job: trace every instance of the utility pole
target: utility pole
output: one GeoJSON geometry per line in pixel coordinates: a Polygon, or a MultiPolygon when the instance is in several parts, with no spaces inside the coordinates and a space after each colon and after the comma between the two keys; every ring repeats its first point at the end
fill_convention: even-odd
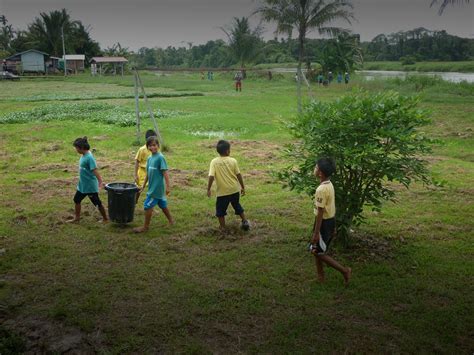
{"type": "Polygon", "coordinates": [[[67,75],[67,64],[65,50],[64,29],[63,31],[64,23],[61,27],[62,45],[63,51],[63,55],[64,73],[65,78],[67,75]]]}

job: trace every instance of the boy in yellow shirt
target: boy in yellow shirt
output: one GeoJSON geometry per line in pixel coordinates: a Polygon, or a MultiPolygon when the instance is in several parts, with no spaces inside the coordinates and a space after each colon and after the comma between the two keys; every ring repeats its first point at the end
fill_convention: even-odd
{"type": "Polygon", "coordinates": [[[322,158],[317,161],[314,171],[314,175],[320,180],[320,184],[317,189],[315,195],[315,206],[314,211],[316,215],[314,225],[312,240],[310,247],[311,252],[315,255],[319,282],[324,282],[325,278],[323,262],[329,266],[337,270],[343,275],[346,286],[350,279],[352,272],[351,268],[344,267],[331,257],[326,254],[330,243],[336,232],[335,223],[335,194],[334,187],[330,181],[330,177],[335,171],[335,166],[332,160],[328,158],[322,158]]]}
{"type": "MultiPolygon", "coordinates": [[[[135,159],[135,168],[134,179],[137,186],[142,187],[144,182],[147,175],[146,167],[148,158],[152,155],[151,151],[147,148],[146,143],[144,146],[140,147],[136,154],[135,159]]],[[[147,130],[145,135],[146,141],[149,137],[156,136],[156,132],[153,130],[147,130]]],[[[140,191],[136,195],[136,204],[140,196],[140,191]]]]}
{"type": "Polygon", "coordinates": [[[221,139],[217,144],[216,149],[220,156],[212,160],[210,166],[207,193],[208,197],[211,197],[211,188],[214,181],[216,181],[217,190],[216,209],[216,217],[218,217],[221,231],[225,230],[225,217],[227,214],[227,209],[230,202],[236,214],[241,217],[241,228],[246,231],[250,229],[249,223],[245,216],[244,211],[239,200],[241,195],[245,196],[245,189],[243,180],[236,159],[230,157],[230,142],[221,139]]]}

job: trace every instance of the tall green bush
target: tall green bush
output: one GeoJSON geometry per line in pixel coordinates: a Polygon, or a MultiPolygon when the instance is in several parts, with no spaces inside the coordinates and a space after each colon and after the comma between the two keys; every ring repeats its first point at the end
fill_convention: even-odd
{"type": "Polygon", "coordinates": [[[388,182],[398,182],[408,188],[413,181],[420,181],[427,184],[432,183],[426,161],[421,157],[430,152],[433,141],[421,132],[420,128],[430,122],[427,112],[419,109],[417,98],[403,96],[395,92],[372,94],[360,91],[328,103],[314,102],[306,107],[305,112],[289,124],[289,129],[297,141],[288,147],[285,152],[289,165],[277,174],[280,180],[291,189],[313,196],[318,183],[313,174],[316,159],[323,156],[332,157],[335,161],[337,169],[332,179],[336,193],[336,215],[339,237],[347,246],[350,236],[350,227],[363,221],[363,207],[368,206],[380,211],[383,200],[394,200],[395,192],[388,182]]]}

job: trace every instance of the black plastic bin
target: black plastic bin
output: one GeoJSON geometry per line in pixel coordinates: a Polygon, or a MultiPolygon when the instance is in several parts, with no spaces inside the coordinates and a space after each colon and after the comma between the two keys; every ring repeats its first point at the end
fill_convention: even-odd
{"type": "Polygon", "coordinates": [[[125,183],[111,183],[104,186],[108,193],[108,211],[110,220],[117,223],[128,223],[133,221],[136,201],[136,195],[139,189],[135,184],[125,183]]]}

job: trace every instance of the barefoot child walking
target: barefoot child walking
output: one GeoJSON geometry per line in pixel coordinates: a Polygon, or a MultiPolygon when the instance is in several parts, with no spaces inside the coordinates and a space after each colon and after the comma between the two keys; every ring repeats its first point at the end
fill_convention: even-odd
{"type": "Polygon", "coordinates": [[[147,159],[146,169],[147,173],[140,190],[144,190],[148,182],[148,189],[147,196],[144,202],[145,218],[144,226],[134,229],[135,233],[140,233],[148,231],[153,213],[153,208],[157,205],[163,212],[167,218],[170,225],[175,224],[168,207],[166,196],[170,194],[170,184],[168,172],[168,167],[164,156],[158,151],[160,146],[157,137],[151,135],[146,142],[146,146],[151,152],[151,156],[147,159]]]}
{"type": "MultiPolygon", "coordinates": [[[[135,182],[138,187],[142,187],[147,174],[146,167],[148,158],[153,154],[150,152],[145,144],[141,147],[138,150],[135,157],[135,169],[134,176],[135,182]]],[[[156,136],[156,132],[153,130],[147,130],[145,136],[146,141],[149,137],[156,136]]],[[[137,204],[140,196],[140,191],[136,195],[136,202],[137,204]]]]}
{"type": "Polygon", "coordinates": [[[99,186],[103,187],[103,181],[98,171],[96,162],[90,150],[90,146],[86,137],[78,138],[72,143],[78,153],[82,155],[79,161],[79,182],[77,186],[77,190],[73,200],[75,204],[75,217],[73,220],[67,221],[76,223],[80,221],[81,207],[81,201],[87,196],[91,201],[99,210],[102,216],[104,223],[108,222],[108,218],[98,194],[99,190],[99,186]]]}
{"type": "Polygon", "coordinates": [[[324,267],[323,263],[339,271],[344,278],[346,286],[350,279],[352,271],[351,268],[344,267],[331,257],[326,254],[330,243],[335,233],[335,196],[334,187],[330,181],[330,177],[335,171],[335,167],[333,161],[328,158],[320,158],[317,162],[314,172],[315,176],[321,181],[316,191],[315,198],[315,220],[311,248],[312,253],[315,255],[318,279],[321,283],[325,281],[324,267]]]}
{"type": "Polygon", "coordinates": [[[219,222],[221,231],[225,230],[225,217],[227,213],[229,202],[234,209],[236,215],[240,216],[242,221],[240,226],[244,230],[249,230],[250,226],[248,221],[245,216],[244,211],[239,201],[241,195],[245,195],[245,189],[243,180],[236,159],[230,157],[230,142],[221,139],[217,144],[216,149],[220,156],[212,160],[210,166],[207,191],[208,198],[211,196],[211,188],[214,181],[216,181],[217,189],[216,212],[219,222]]]}

